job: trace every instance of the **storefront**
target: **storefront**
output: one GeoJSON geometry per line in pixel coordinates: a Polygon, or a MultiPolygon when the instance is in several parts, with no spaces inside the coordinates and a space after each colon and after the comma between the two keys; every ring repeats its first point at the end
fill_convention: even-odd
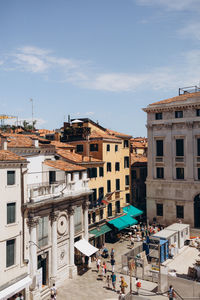
{"type": "Polygon", "coordinates": [[[94,229],[89,231],[89,233],[93,236],[90,240],[91,242],[96,248],[101,249],[102,247],[105,243],[105,237],[108,232],[112,231],[112,229],[107,225],[105,224],[101,226],[98,226],[94,229]]]}

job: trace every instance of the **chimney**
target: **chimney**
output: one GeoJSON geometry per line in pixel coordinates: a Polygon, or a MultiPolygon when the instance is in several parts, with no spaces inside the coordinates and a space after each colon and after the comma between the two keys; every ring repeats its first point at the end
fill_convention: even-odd
{"type": "Polygon", "coordinates": [[[39,140],[35,138],[33,138],[32,141],[33,146],[36,148],[40,147],[39,146],[39,140]]]}
{"type": "Polygon", "coordinates": [[[1,136],[1,149],[3,150],[7,150],[7,141],[6,137],[1,136]]]}

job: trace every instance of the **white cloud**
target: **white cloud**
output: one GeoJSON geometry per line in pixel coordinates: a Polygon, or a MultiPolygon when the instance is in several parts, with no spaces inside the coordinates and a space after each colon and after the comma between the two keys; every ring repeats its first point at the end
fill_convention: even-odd
{"type": "Polygon", "coordinates": [[[42,72],[46,71],[48,68],[49,67],[47,63],[46,63],[41,59],[33,55],[20,53],[15,55],[15,61],[22,70],[25,70],[33,72],[33,73],[42,72]]]}
{"type": "Polygon", "coordinates": [[[188,24],[184,27],[182,29],[178,30],[178,34],[179,33],[181,37],[186,38],[190,38],[195,39],[199,41],[200,39],[200,22],[195,22],[188,24]]]}
{"type": "Polygon", "coordinates": [[[154,6],[156,6],[154,5],[163,7],[168,10],[174,10],[178,11],[185,10],[197,10],[199,5],[199,0],[136,0],[138,4],[145,5],[154,6]]]}

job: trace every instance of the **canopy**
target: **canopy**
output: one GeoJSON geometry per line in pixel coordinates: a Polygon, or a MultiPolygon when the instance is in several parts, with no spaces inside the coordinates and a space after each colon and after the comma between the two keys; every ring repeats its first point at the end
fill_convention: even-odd
{"type": "Polygon", "coordinates": [[[123,212],[127,213],[128,214],[132,217],[135,217],[140,215],[143,214],[143,211],[131,205],[127,206],[123,208],[123,212]]]}
{"type": "Polygon", "coordinates": [[[0,298],[1,300],[5,300],[11,297],[15,294],[19,292],[30,285],[32,283],[32,279],[28,276],[20,280],[6,288],[1,291],[0,292],[0,298]]]}
{"type": "Polygon", "coordinates": [[[98,251],[99,251],[99,249],[93,246],[88,242],[84,239],[82,239],[78,241],[74,244],[74,247],[80,251],[82,253],[87,256],[90,256],[98,251]]]}
{"type": "Polygon", "coordinates": [[[94,235],[96,237],[100,236],[112,230],[112,229],[105,224],[106,225],[101,226],[98,230],[97,228],[90,231],[89,232],[89,233],[94,235]]]}
{"type": "Polygon", "coordinates": [[[120,217],[114,219],[108,222],[108,223],[113,225],[114,226],[119,230],[121,230],[129,226],[131,226],[138,223],[137,220],[136,220],[129,216],[131,215],[125,214],[127,215],[124,215],[120,217]]]}

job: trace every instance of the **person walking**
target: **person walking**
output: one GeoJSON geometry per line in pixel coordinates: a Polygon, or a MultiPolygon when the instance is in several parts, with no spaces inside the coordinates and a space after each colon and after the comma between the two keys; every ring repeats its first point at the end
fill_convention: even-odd
{"type": "Polygon", "coordinates": [[[175,297],[176,299],[176,297],[173,286],[171,284],[168,291],[168,296],[169,300],[173,300],[175,297]]]}
{"type": "Polygon", "coordinates": [[[110,276],[108,274],[106,280],[107,284],[107,288],[110,289],[110,276]]]}
{"type": "Polygon", "coordinates": [[[134,236],[132,234],[130,239],[131,241],[131,246],[134,247],[134,236]]]}
{"type": "Polygon", "coordinates": [[[125,288],[129,287],[128,286],[126,282],[125,281],[124,277],[122,276],[120,277],[121,279],[120,285],[121,289],[121,293],[124,294],[125,294],[125,288]]]}
{"type": "Polygon", "coordinates": [[[114,258],[114,249],[112,247],[110,255],[112,257],[110,258],[114,258]]]}
{"type": "Polygon", "coordinates": [[[112,284],[114,291],[116,291],[116,276],[113,271],[111,276],[112,284]]]}
{"type": "Polygon", "coordinates": [[[110,262],[112,267],[112,271],[114,274],[115,265],[115,261],[114,257],[110,259],[112,260],[110,262]]]}
{"type": "Polygon", "coordinates": [[[139,294],[139,290],[141,287],[141,283],[139,279],[137,277],[135,282],[137,294],[139,294]]]}
{"type": "Polygon", "coordinates": [[[100,268],[101,262],[100,258],[98,258],[96,259],[97,273],[98,273],[100,268]]]}
{"type": "Polygon", "coordinates": [[[56,299],[57,290],[55,286],[55,283],[53,283],[53,285],[51,289],[51,299],[56,299]]]}
{"type": "Polygon", "coordinates": [[[104,276],[107,272],[107,268],[105,260],[103,263],[104,272],[104,276]]]}

